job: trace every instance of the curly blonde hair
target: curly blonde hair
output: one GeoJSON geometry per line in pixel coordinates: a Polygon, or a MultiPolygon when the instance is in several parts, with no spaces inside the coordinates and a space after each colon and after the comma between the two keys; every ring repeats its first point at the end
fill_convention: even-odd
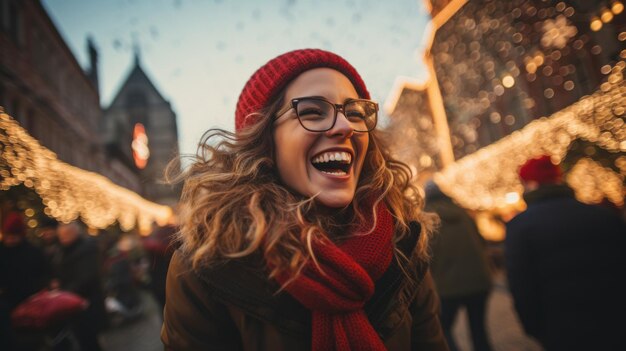
{"type": "MultiPolygon", "coordinates": [[[[422,211],[423,199],[411,182],[411,172],[407,165],[390,157],[376,131],[370,132],[370,140],[362,171],[352,204],[341,212],[341,218],[329,215],[312,199],[293,192],[282,184],[275,164],[272,131],[274,116],[283,101],[282,95],[270,105],[256,114],[257,123],[236,133],[218,129],[207,130],[190,167],[177,174],[170,174],[170,181],[184,181],[179,218],[181,223],[178,238],[181,250],[191,258],[193,268],[207,267],[232,259],[244,257],[259,252],[270,269],[270,278],[283,273],[296,277],[308,261],[316,259],[311,244],[316,240],[322,240],[333,233],[340,233],[346,228],[345,223],[352,223],[376,212],[364,214],[359,205],[376,193],[375,204],[383,200],[395,219],[395,243],[407,235],[410,221],[420,221],[422,229],[415,254],[424,259],[428,257],[427,247],[434,221],[432,216],[422,211]]],[[[396,257],[408,259],[396,248],[396,257]]]]}

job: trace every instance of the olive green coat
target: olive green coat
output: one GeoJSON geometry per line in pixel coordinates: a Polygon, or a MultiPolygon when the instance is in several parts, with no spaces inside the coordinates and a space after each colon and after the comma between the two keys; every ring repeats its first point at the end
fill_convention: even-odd
{"type": "Polygon", "coordinates": [[[452,298],[490,291],[491,279],[483,241],[473,220],[464,209],[453,203],[451,199],[443,195],[427,199],[426,209],[436,213],[440,216],[441,222],[439,229],[432,241],[432,255],[431,270],[440,298],[452,298]]]}

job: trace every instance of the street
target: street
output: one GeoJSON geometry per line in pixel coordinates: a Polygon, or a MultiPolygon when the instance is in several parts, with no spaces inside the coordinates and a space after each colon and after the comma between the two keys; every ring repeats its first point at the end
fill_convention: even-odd
{"type": "Polygon", "coordinates": [[[143,305],[145,309],[144,314],[132,322],[127,322],[116,327],[112,327],[101,334],[101,345],[105,351],[163,351],[163,345],[160,340],[160,330],[162,322],[162,318],[160,308],[152,295],[144,291],[141,295],[143,305]]]}
{"type": "MultiPolygon", "coordinates": [[[[489,299],[487,310],[487,333],[494,351],[541,351],[542,349],[538,343],[525,335],[516,315],[514,311],[512,298],[508,290],[503,273],[499,272],[494,275],[494,284],[489,299]]],[[[453,331],[458,346],[460,351],[471,351],[471,345],[470,334],[465,310],[462,310],[457,317],[453,331]]]]}

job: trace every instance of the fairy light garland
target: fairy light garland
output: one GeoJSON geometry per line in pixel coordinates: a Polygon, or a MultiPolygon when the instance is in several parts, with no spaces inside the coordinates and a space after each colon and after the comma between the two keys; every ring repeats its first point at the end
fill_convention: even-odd
{"type": "MultiPolygon", "coordinates": [[[[443,190],[463,206],[475,210],[486,210],[507,206],[512,193],[520,194],[523,190],[517,174],[518,168],[529,159],[544,154],[552,155],[553,161],[560,162],[565,156],[572,141],[579,138],[596,144],[609,152],[626,153],[626,125],[625,121],[626,87],[624,80],[625,61],[620,61],[613,67],[607,80],[597,92],[580,100],[547,118],[541,118],[530,123],[523,128],[457,161],[435,175],[435,180],[443,190]]],[[[615,166],[620,170],[619,174],[589,158],[584,158],[578,161],[567,175],[566,180],[581,201],[598,204],[605,197],[619,206],[624,205],[626,168],[626,156],[621,155],[617,160],[615,166]]]]}
{"type": "Polygon", "coordinates": [[[45,207],[44,213],[66,223],[79,218],[90,227],[103,229],[118,221],[122,230],[127,231],[137,227],[142,232],[149,230],[153,222],[164,226],[172,216],[172,208],[151,202],[131,191],[115,184],[102,175],[72,166],[57,159],[56,154],[44,147],[14,120],[0,108],[0,191],[4,191],[13,186],[21,184],[32,189],[40,196],[45,207]]]}
{"type": "MultiPolygon", "coordinates": [[[[425,62],[431,69],[429,80],[420,86],[412,86],[405,81],[397,82],[384,108],[397,121],[405,109],[417,127],[421,119],[443,114],[455,117],[444,122],[450,131],[442,138],[449,138],[452,150],[446,150],[443,143],[439,152],[452,152],[461,159],[455,162],[443,162],[444,169],[434,177],[444,192],[469,209],[488,212],[514,212],[524,208],[521,199],[523,188],[518,179],[517,169],[530,158],[543,154],[552,155],[554,162],[561,162],[572,148],[570,156],[577,155],[572,142],[579,139],[613,155],[611,168],[604,167],[609,160],[593,159],[593,153],[579,160],[567,171],[566,180],[581,201],[593,204],[607,199],[618,205],[624,204],[624,181],[626,174],[626,129],[625,122],[626,94],[623,77],[625,66],[626,50],[621,50],[616,66],[604,65],[599,70],[605,76],[599,90],[590,95],[579,98],[579,94],[590,93],[578,78],[576,62],[572,57],[581,53],[596,56],[603,51],[602,45],[594,42],[588,33],[578,33],[575,23],[581,22],[575,9],[564,1],[549,3],[517,0],[509,2],[471,2],[463,0],[432,3],[432,30],[425,51],[425,62]],[[424,95],[428,85],[438,82],[438,99],[428,101],[430,111],[422,112],[421,106],[406,100],[413,89],[424,95]],[[499,131],[516,131],[483,148],[476,150],[499,131]],[[547,118],[543,117],[528,123],[548,107],[562,109],[547,118]]],[[[405,160],[420,177],[432,170],[420,163],[420,157],[405,160]]],[[[413,142],[408,135],[395,143],[398,150],[403,150],[413,142]]],[[[617,41],[626,42],[626,31],[617,33],[617,41]]],[[[443,158],[436,151],[430,158],[443,158]]],[[[421,134],[417,138],[428,139],[430,135],[421,134]]],[[[616,3],[618,13],[624,6],[616,3]]]]}

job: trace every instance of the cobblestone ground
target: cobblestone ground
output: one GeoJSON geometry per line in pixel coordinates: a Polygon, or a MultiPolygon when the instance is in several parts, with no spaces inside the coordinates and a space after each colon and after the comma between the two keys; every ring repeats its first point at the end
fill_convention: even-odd
{"type": "MultiPolygon", "coordinates": [[[[494,283],[494,287],[490,295],[487,310],[487,331],[494,351],[542,351],[541,346],[534,340],[525,335],[516,314],[514,310],[512,298],[507,288],[504,276],[501,272],[495,275],[494,283]]],[[[458,315],[452,331],[460,351],[472,351],[469,327],[467,321],[467,317],[464,308],[458,315]]]]}
{"type": "MultiPolygon", "coordinates": [[[[525,335],[514,311],[511,297],[502,274],[497,274],[495,278],[495,285],[489,298],[487,317],[487,324],[488,332],[494,351],[541,351],[539,344],[525,335]]],[[[109,329],[101,335],[102,344],[105,351],[162,351],[163,347],[159,336],[162,320],[160,308],[149,293],[143,293],[142,297],[145,310],[144,315],[133,322],[129,322],[117,327],[109,329]]],[[[472,351],[466,312],[462,310],[457,317],[453,332],[460,351],[472,351]]]]}
{"type": "Polygon", "coordinates": [[[145,310],[142,316],[131,322],[127,322],[119,326],[110,328],[100,335],[101,345],[105,351],[163,351],[163,345],[160,340],[160,331],[162,320],[160,308],[154,299],[149,293],[142,292],[142,302],[145,310]]]}

